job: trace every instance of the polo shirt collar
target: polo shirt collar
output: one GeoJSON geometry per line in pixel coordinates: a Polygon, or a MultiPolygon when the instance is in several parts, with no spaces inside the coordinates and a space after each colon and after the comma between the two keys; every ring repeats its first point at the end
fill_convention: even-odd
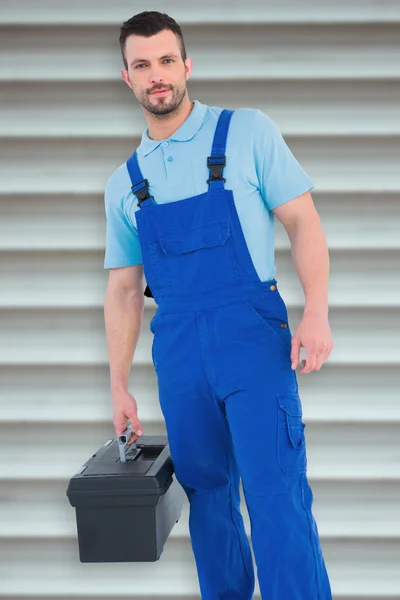
{"type": "MultiPolygon", "coordinates": [[[[168,138],[169,140],[180,141],[188,141],[194,137],[194,136],[200,128],[204,120],[207,109],[207,105],[203,104],[196,100],[194,100],[194,105],[189,115],[179,128],[168,138]]],[[[152,140],[148,135],[148,128],[146,128],[142,135],[140,146],[144,156],[146,156],[158,147],[163,140],[152,140]]]]}

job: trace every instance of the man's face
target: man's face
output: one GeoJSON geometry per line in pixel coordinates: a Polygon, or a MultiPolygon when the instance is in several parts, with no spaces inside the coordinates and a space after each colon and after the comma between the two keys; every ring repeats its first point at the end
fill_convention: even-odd
{"type": "Polygon", "coordinates": [[[127,38],[125,48],[125,56],[129,70],[122,69],[121,73],[123,78],[132,89],[139,103],[149,112],[155,115],[166,115],[176,110],[181,103],[186,93],[186,82],[191,70],[191,61],[190,57],[183,63],[177,36],[170,30],[165,30],[148,38],[142,36],[132,35],[127,38]]]}

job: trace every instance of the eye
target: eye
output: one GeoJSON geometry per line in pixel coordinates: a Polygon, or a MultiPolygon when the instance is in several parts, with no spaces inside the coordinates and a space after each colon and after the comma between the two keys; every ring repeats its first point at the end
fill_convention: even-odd
{"type": "Polygon", "coordinates": [[[174,61],[173,59],[172,59],[165,59],[164,62],[167,61],[175,62],[174,61]]]}
{"type": "Polygon", "coordinates": [[[145,65],[142,63],[137,65],[136,65],[135,69],[139,69],[137,68],[145,65]]]}

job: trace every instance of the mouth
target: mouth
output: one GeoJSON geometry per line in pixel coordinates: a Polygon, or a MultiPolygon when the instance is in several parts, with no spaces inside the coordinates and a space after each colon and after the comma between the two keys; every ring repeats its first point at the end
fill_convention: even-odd
{"type": "Polygon", "coordinates": [[[159,96],[163,96],[167,94],[171,90],[167,89],[162,89],[164,90],[157,90],[151,93],[151,95],[159,96]]]}

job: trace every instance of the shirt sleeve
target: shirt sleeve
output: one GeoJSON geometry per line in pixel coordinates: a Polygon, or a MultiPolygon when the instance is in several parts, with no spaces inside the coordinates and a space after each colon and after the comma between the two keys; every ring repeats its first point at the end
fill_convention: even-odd
{"type": "Polygon", "coordinates": [[[257,109],[254,127],[254,149],[256,169],[260,185],[260,192],[269,210],[274,208],[316,187],[313,182],[301,166],[284,140],[275,122],[263,112],[257,109]]]}
{"type": "Polygon", "coordinates": [[[104,263],[104,269],[132,266],[142,263],[142,254],[137,230],[128,220],[123,210],[123,205],[120,201],[117,190],[113,188],[112,178],[111,177],[106,186],[104,198],[106,218],[106,245],[104,263]]]}

